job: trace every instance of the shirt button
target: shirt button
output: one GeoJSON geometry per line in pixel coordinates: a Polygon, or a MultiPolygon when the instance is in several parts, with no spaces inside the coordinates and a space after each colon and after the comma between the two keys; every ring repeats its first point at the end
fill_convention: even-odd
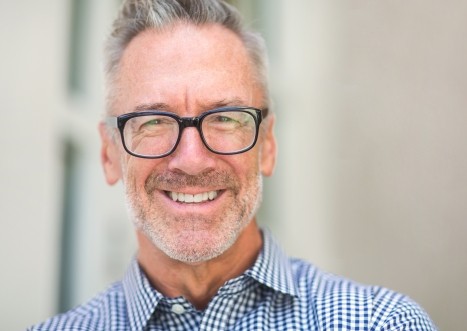
{"type": "Polygon", "coordinates": [[[185,308],[180,304],[173,304],[171,310],[176,314],[183,314],[185,312],[185,308]]]}

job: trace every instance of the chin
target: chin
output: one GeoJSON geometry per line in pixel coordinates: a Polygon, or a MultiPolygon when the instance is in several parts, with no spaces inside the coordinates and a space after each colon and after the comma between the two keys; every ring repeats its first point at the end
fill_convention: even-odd
{"type": "Polygon", "coordinates": [[[205,224],[202,229],[198,229],[190,225],[190,228],[179,228],[155,226],[145,221],[139,221],[138,226],[156,248],[164,253],[170,258],[184,263],[195,264],[205,262],[217,258],[226,252],[237,240],[240,234],[249,222],[240,222],[233,224],[223,224],[223,226],[211,228],[205,224]]]}
{"type": "Polygon", "coordinates": [[[240,231],[227,231],[227,233],[222,231],[196,230],[181,231],[169,237],[161,237],[153,232],[149,233],[150,239],[155,246],[166,254],[170,258],[181,262],[193,264],[204,262],[217,258],[230,248],[234,244],[238,237],[240,231]]]}

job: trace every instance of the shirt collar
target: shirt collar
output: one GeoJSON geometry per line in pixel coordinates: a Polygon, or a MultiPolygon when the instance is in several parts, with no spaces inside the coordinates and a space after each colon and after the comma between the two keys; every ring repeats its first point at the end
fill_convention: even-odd
{"type": "Polygon", "coordinates": [[[249,276],[264,285],[276,291],[296,297],[298,296],[297,284],[296,284],[293,276],[292,267],[289,259],[268,230],[263,230],[263,247],[254,265],[245,272],[245,275],[249,276]]]}
{"type": "Polygon", "coordinates": [[[148,280],[140,268],[136,258],[134,258],[131,263],[122,281],[124,293],[126,299],[130,326],[132,331],[139,331],[144,329],[159,302],[164,297],[151,286],[148,280]]]}
{"type": "MultiPolygon", "coordinates": [[[[244,272],[245,275],[250,277],[260,283],[276,291],[296,297],[298,296],[298,292],[292,272],[292,267],[288,258],[277,243],[269,231],[265,230],[263,233],[263,247],[254,265],[244,272]]],[[[157,291],[150,285],[149,281],[139,266],[135,257],[131,263],[122,281],[124,293],[126,299],[130,326],[132,331],[139,331],[144,329],[156,308],[163,295],[157,291]]]]}

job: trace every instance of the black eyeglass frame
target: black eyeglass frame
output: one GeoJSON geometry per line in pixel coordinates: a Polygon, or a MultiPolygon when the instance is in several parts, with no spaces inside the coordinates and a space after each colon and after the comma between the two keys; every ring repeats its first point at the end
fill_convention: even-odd
{"type": "Polygon", "coordinates": [[[173,153],[176,149],[180,141],[184,129],[190,127],[195,127],[197,130],[205,147],[210,151],[216,154],[223,155],[231,155],[240,154],[246,152],[254,147],[257,141],[259,134],[259,128],[263,118],[263,112],[267,115],[267,109],[261,109],[245,106],[237,106],[235,107],[224,107],[218,108],[201,113],[199,116],[193,117],[181,117],[173,113],[164,111],[150,110],[123,114],[119,116],[109,116],[105,119],[107,125],[118,129],[121,137],[122,144],[126,152],[133,156],[148,159],[156,159],[165,157],[173,153]],[[161,115],[170,117],[176,120],[179,126],[178,138],[171,150],[164,154],[153,156],[137,154],[131,151],[127,148],[124,136],[124,128],[126,123],[132,118],[151,115],[161,115]],[[217,113],[228,112],[231,111],[236,111],[251,114],[255,121],[256,130],[254,139],[250,146],[234,152],[220,152],[213,149],[208,145],[203,134],[201,127],[203,120],[209,115],[217,113]]]}

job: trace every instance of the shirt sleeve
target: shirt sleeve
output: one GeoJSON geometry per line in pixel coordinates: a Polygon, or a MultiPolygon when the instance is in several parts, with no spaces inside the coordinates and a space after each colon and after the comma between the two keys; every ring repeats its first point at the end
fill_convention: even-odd
{"type": "Polygon", "coordinates": [[[415,302],[406,296],[400,295],[388,295],[388,293],[384,296],[375,296],[374,306],[371,331],[438,331],[438,329],[425,311],[415,302]]]}

